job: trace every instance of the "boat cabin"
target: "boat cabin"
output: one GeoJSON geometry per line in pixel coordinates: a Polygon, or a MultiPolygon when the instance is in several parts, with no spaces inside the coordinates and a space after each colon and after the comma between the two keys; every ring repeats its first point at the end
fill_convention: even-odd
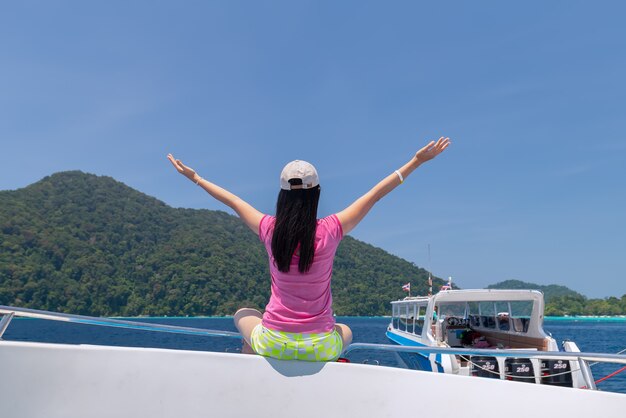
{"type": "Polygon", "coordinates": [[[392,319],[389,331],[420,344],[431,346],[534,349],[544,351],[559,350],[555,342],[543,329],[544,300],[541,292],[532,290],[446,290],[429,297],[412,297],[392,302],[392,319]]]}

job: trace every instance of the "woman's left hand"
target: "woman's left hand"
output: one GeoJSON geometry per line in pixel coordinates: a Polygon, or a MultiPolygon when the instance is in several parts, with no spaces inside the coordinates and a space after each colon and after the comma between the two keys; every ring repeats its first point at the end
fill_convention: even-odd
{"type": "Polygon", "coordinates": [[[168,154],[167,157],[172,164],[176,169],[177,171],[189,179],[195,182],[198,176],[194,169],[183,164],[181,160],[174,158],[172,154],[168,154]]]}

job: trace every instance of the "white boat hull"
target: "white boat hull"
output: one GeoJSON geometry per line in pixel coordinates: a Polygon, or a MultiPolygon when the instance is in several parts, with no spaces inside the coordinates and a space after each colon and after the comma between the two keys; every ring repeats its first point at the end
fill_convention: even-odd
{"type": "Polygon", "coordinates": [[[527,418],[532,416],[623,417],[626,406],[626,395],[620,394],[423,372],[360,364],[291,362],[272,360],[252,355],[122,347],[48,344],[0,341],[0,416],[14,418],[60,418],[115,417],[119,418],[196,417],[374,417],[422,416],[465,417],[505,416],[509,418],[527,418]]]}

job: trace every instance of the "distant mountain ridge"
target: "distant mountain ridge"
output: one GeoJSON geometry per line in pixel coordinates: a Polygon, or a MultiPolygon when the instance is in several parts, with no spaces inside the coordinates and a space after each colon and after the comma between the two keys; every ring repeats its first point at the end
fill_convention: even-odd
{"type": "MultiPolygon", "coordinates": [[[[263,308],[268,299],[270,282],[265,250],[257,238],[239,219],[224,212],[173,208],[154,198],[137,191],[109,177],[72,171],[54,174],[24,188],[12,191],[0,191],[0,304],[93,315],[230,315],[240,306],[263,308]]],[[[403,297],[402,284],[411,281],[413,293],[426,294],[427,272],[407,261],[348,236],[341,243],[335,260],[333,282],[334,309],[337,315],[385,315],[390,313],[390,301],[403,297]]],[[[435,286],[443,284],[443,280],[435,278],[435,286]]]]}
{"type": "Polygon", "coordinates": [[[545,310],[545,315],[549,316],[578,315],[596,316],[611,315],[626,315],[626,294],[620,298],[614,297],[610,297],[603,299],[588,299],[583,295],[564,286],[558,285],[542,285],[516,280],[507,280],[486,287],[489,289],[528,289],[539,290],[544,293],[544,299],[546,303],[545,310]]]}
{"type": "Polygon", "coordinates": [[[542,291],[544,295],[544,299],[548,302],[555,298],[565,296],[580,297],[584,298],[583,295],[570,289],[565,286],[552,284],[550,285],[542,285],[516,280],[506,280],[501,282],[487,286],[487,289],[529,289],[542,291]]]}

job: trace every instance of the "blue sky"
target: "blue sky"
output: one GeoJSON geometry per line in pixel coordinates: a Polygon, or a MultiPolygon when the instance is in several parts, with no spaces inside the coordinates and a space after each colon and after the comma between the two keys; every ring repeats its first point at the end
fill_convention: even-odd
{"type": "Polygon", "coordinates": [[[436,276],[451,277],[462,288],[482,287],[506,279],[565,285],[592,298],[626,294],[626,28],[623,22],[626,6],[619,2],[552,1],[490,2],[248,1],[135,1],[131,2],[23,1],[0,5],[0,190],[21,188],[57,171],[76,170],[110,176],[175,207],[225,209],[175,172],[165,157],[169,151],[209,179],[239,195],[264,212],[273,212],[281,167],[295,158],[316,164],[322,183],[321,216],[339,211],[409,159],[430,138],[450,136],[454,144],[437,159],[419,168],[403,185],[380,202],[351,235],[428,268],[428,244],[432,248],[430,265],[436,276]]]}

